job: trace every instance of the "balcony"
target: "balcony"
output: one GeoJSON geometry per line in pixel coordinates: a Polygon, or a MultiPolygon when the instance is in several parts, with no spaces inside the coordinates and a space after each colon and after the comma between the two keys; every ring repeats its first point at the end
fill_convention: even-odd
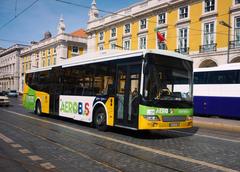
{"type": "Polygon", "coordinates": [[[231,49],[240,48],[240,40],[233,40],[235,41],[230,41],[229,44],[229,48],[231,49]]]}
{"type": "Polygon", "coordinates": [[[199,50],[200,53],[209,52],[216,51],[217,49],[217,44],[215,43],[211,44],[200,45],[199,50]]]}
{"type": "Polygon", "coordinates": [[[175,53],[176,52],[183,54],[189,54],[189,47],[185,47],[183,48],[175,49],[175,53]]]}

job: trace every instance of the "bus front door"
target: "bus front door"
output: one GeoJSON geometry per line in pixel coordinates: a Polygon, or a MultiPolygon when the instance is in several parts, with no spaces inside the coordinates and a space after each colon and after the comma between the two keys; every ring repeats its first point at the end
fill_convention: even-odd
{"type": "Polygon", "coordinates": [[[115,119],[115,125],[117,125],[132,128],[137,128],[138,123],[138,119],[139,91],[139,81],[141,69],[141,65],[139,64],[135,64],[131,65],[118,65],[117,68],[117,84],[115,106],[117,107],[115,113],[116,114],[115,119]]]}

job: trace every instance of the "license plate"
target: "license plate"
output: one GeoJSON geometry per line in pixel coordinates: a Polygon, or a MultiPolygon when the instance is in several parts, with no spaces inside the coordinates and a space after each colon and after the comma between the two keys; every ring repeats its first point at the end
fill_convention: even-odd
{"type": "Polygon", "coordinates": [[[180,126],[180,123],[171,123],[170,122],[169,127],[176,127],[180,126]]]}

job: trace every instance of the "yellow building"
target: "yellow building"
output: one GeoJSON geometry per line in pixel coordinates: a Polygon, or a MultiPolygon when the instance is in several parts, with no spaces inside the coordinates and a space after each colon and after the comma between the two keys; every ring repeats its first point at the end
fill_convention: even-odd
{"type": "Polygon", "coordinates": [[[87,49],[87,36],[84,30],[80,29],[76,31],[69,34],[64,33],[65,29],[65,25],[62,18],[61,16],[58,28],[58,34],[53,38],[50,32],[46,32],[43,39],[38,42],[31,42],[31,45],[21,50],[20,55],[20,74],[21,72],[20,79],[20,92],[22,92],[24,81],[24,76],[27,71],[32,69],[50,66],[56,65],[60,63],[64,60],[69,58],[83,54],[87,49]]]}
{"type": "Polygon", "coordinates": [[[194,68],[216,66],[227,63],[240,62],[240,57],[239,52],[240,48],[240,0],[146,0],[123,9],[104,17],[99,18],[95,0],[94,0],[89,15],[90,16],[87,29],[88,39],[88,51],[100,51],[106,49],[128,49],[132,50],[141,49],[165,49],[189,55],[193,58],[194,64],[194,68]],[[157,30],[165,37],[166,41],[160,43],[157,38],[157,30]]]}

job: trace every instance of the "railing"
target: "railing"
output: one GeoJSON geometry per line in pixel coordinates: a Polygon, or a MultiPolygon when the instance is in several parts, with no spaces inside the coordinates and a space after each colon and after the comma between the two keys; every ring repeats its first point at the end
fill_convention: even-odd
{"type": "Polygon", "coordinates": [[[167,50],[167,45],[165,43],[161,43],[158,45],[158,49],[161,50],[167,50]]]}
{"type": "Polygon", "coordinates": [[[229,48],[231,49],[240,48],[240,40],[233,40],[235,41],[230,41],[229,44],[229,48]]]}
{"type": "Polygon", "coordinates": [[[189,54],[189,47],[187,47],[183,48],[175,49],[175,53],[176,52],[183,54],[189,54]]]}
{"type": "Polygon", "coordinates": [[[199,50],[200,53],[209,52],[218,50],[217,49],[217,44],[215,43],[211,44],[200,45],[199,50]]]}

